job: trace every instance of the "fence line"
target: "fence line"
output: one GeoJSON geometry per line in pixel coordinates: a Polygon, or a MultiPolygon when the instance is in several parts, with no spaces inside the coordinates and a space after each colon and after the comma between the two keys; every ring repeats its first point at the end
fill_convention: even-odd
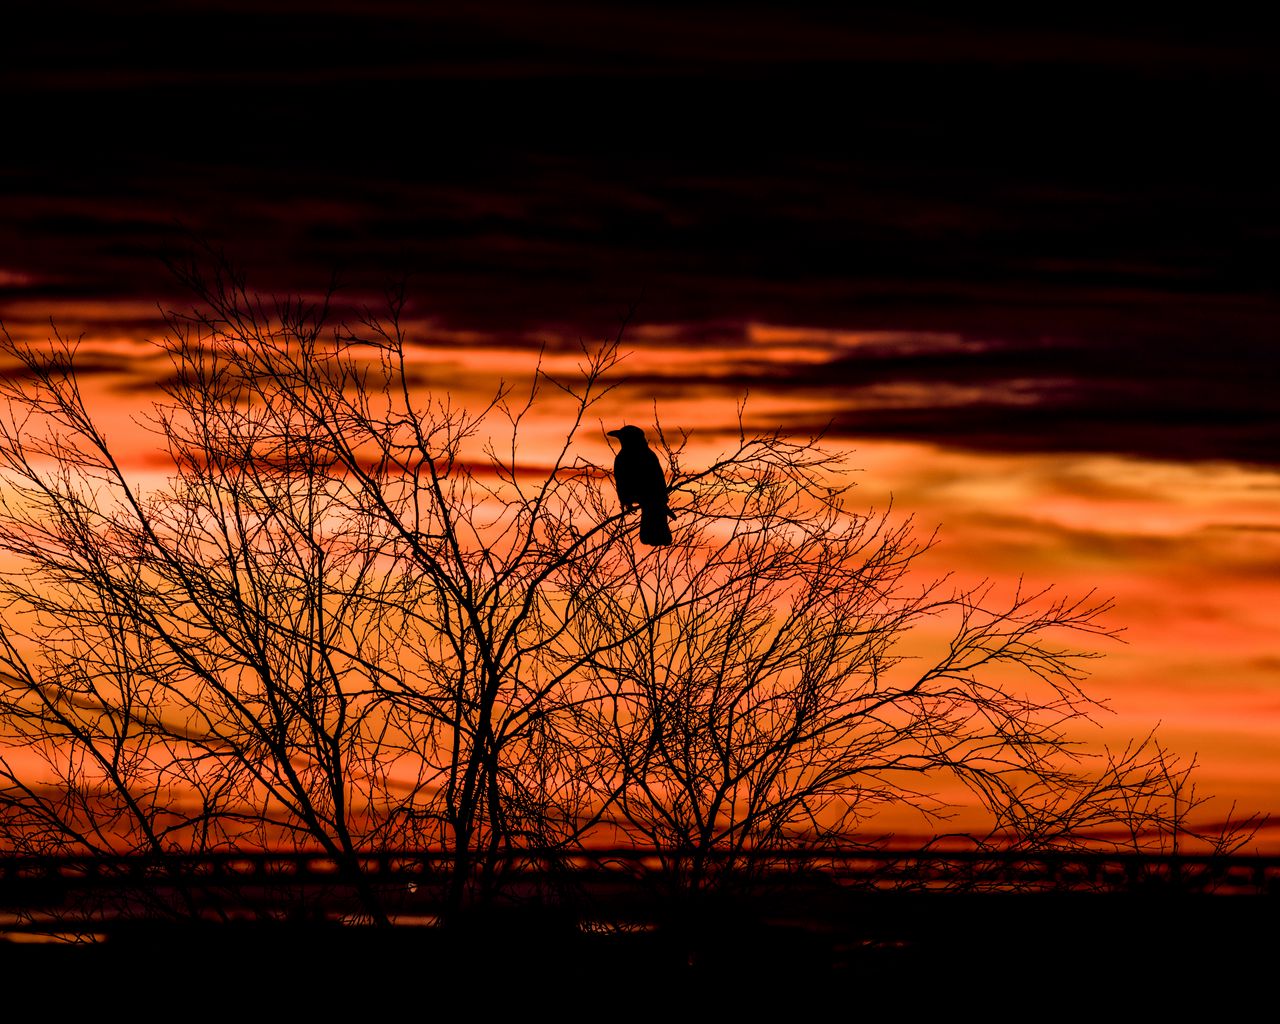
{"type": "MultiPolygon", "coordinates": [[[[682,877],[692,865],[745,893],[821,887],[867,891],[1129,892],[1156,888],[1223,895],[1280,894],[1280,856],[960,851],[895,851],[879,850],[773,851],[759,856],[625,848],[581,851],[513,851],[498,863],[509,887],[526,890],[567,882],[583,892],[653,889],[682,877]]],[[[380,889],[428,892],[446,876],[453,860],[446,853],[394,850],[359,853],[347,861],[319,852],[228,852],[158,856],[112,855],[45,857],[0,855],[0,909],[13,909],[90,894],[159,892],[177,887],[231,892],[267,888],[284,893],[341,888],[357,880],[380,889]]]]}

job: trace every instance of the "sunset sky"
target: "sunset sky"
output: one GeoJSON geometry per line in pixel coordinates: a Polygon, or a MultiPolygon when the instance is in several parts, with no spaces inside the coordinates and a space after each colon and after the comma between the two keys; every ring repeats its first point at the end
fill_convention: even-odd
{"type": "Polygon", "coordinates": [[[161,332],[157,309],[185,301],[162,260],[197,239],[223,249],[258,291],[320,293],[336,273],[342,301],[375,303],[385,283],[407,274],[412,324],[440,387],[473,397],[531,370],[537,351],[613,336],[627,315],[625,382],[607,413],[689,432],[708,452],[732,428],[743,395],[750,426],[826,434],[852,453],[861,498],[939,527],[938,572],[1111,596],[1124,643],[1107,644],[1090,689],[1112,702],[1098,739],[1116,743],[1156,728],[1171,751],[1200,760],[1199,789],[1218,796],[1205,813],[1280,812],[1280,432],[1276,364],[1280,167],[1272,149],[1280,76],[1269,32],[1205,12],[1089,19],[1072,8],[997,19],[942,5],[831,15],[824,5],[338,2],[281,0],[23,4],[25,20],[10,19],[0,61],[0,318],[16,337],[85,333],[104,415],[145,465],[149,451],[127,422],[160,369],[141,342],[161,332]]]}

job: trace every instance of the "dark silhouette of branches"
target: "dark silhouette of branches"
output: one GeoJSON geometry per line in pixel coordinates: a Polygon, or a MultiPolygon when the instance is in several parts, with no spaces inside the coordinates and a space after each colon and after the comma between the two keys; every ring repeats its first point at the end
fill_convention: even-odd
{"type": "Polygon", "coordinates": [[[359,882],[362,852],[412,848],[446,852],[445,905],[454,912],[498,892],[513,858],[623,841],[657,848],[677,891],[700,892],[750,874],[770,850],[824,849],[868,832],[885,806],[905,803],[941,827],[950,813],[940,785],[962,786],[991,813],[991,832],[972,841],[1038,849],[1165,842],[1196,804],[1184,767],[1151,740],[1094,758],[1072,741],[1073,727],[1104,710],[1082,685],[1095,643],[1111,636],[1105,600],[1040,591],[1009,596],[920,576],[918,561],[935,541],[892,513],[854,506],[845,457],[814,439],[745,430],[721,457],[699,466],[654,423],[674,514],[669,545],[634,536],[589,422],[612,392],[622,337],[582,350],[576,375],[553,375],[539,362],[526,392],[503,382],[480,408],[464,408],[425,375],[406,323],[404,291],[390,291],[384,311],[345,321],[326,302],[259,299],[225,263],[174,267],[196,298],[191,310],[171,313],[161,349],[171,363],[162,398],[141,416],[163,457],[163,476],[141,483],[100,428],[76,379],[77,343],[57,335],[41,348],[4,338],[6,404],[0,422],[0,720],[9,752],[0,758],[0,843],[28,853],[161,853],[282,848],[323,851],[358,886],[364,918],[389,921],[385,894],[359,882]],[[550,409],[561,419],[563,440],[533,466],[520,457],[522,429],[550,409]]]}

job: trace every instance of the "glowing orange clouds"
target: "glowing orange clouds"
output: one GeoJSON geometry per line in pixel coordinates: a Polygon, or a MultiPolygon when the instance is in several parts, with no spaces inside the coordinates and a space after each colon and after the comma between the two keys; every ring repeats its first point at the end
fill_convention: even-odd
{"type": "MultiPolygon", "coordinates": [[[[1200,791],[1217,796],[1206,813],[1224,815],[1234,801],[1242,811],[1280,812],[1280,630],[1280,471],[1223,461],[1181,461],[1111,454],[961,450],[947,444],[844,435],[831,438],[830,447],[849,447],[855,502],[914,517],[924,534],[939,526],[939,544],[921,564],[940,575],[951,571],[962,584],[990,578],[999,594],[1051,585],[1073,595],[1093,589],[1116,602],[1109,623],[1124,630],[1123,643],[1105,643],[1088,690],[1109,700],[1115,714],[1100,722],[1094,738],[1118,746],[1155,728],[1171,752],[1200,762],[1200,791]]],[[[738,430],[739,407],[749,428],[825,423],[846,402],[868,409],[899,404],[966,405],[979,392],[1010,407],[1035,407],[1040,387],[926,380],[882,381],[851,388],[795,385],[798,369],[821,384],[825,367],[852,351],[948,354],[965,344],[955,336],[805,330],[756,324],[734,328],[638,325],[627,332],[617,386],[595,408],[572,453],[589,463],[608,465],[611,455],[604,432],[628,421],[652,430],[656,419],[671,439],[687,433],[686,468],[715,457],[738,430]]],[[[540,345],[544,372],[568,374],[583,358],[576,339],[561,337],[496,337],[444,329],[422,319],[412,324],[414,387],[474,409],[491,399],[505,379],[516,403],[528,394],[540,345]]],[[[64,311],[90,329],[82,352],[93,371],[85,379],[92,403],[117,446],[126,440],[137,472],[154,472],[155,439],[134,422],[167,367],[124,326],[104,323],[113,314],[129,322],[143,310],[78,307],[64,311]]],[[[567,424],[557,420],[553,404],[521,424],[519,459],[541,466],[564,441],[567,424]]],[[[30,337],[42,334],[29,309],[8,324],[30,337]]]]}

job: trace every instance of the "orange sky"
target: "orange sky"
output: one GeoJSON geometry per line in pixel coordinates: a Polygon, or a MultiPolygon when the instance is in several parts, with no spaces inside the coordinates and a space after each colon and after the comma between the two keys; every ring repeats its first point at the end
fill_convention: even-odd
{"type": "MultiPolygon", "coordinates": [[[[588,341],[611,336],[630,308],[625,375],[584,455],[607,459],[605,431],[623,418],[691,432],[690,458],[719,451],[745,393],[748,425],[804,433],[830,425],[830,444],[851,451],[861,497],[941,530],[930,564],[957,577],[1110,595],[1123,637],[1094,665],[1093,692],[1113,702],[1096,738],[1117,743],[1155,729],[1175,754],[1198,758],[1207,814],[1280,812],[1280,410],[1274,382],[1280,303],[1272,270],[1280,222],[1280,166],[1271,134],[1280,80],[1270,35],[1247,18],[1188,8],[1146,13],[1028,5],[990,14],[954,5],[920,12],[895,4],[681,5],[347,2],[209,0],[196,4],[119,3],[34,6],[6,29],[5,142],[0,158],[0,319],[18,337],[44,339],[52,316],[71,337],[83,332],[96,411],[146,474],[159,468],[132,421],[164,368],[144,340],[159,330],[157,307],[187,301],[167,262],[209,244],[267,294],[316,293],[336,274],[347,298],[376,305],[386,282],[408,278],[411,326],[429,379],[464,401],[490,397],[499,373],[522,379],[542,343],[554,365],[588,341]]],[[[527,424],[523,456],[531,461],[560,435],[554,417],[527,424]]]]}
{"type": "MultiPolygon", "coordinates": [[[[841,437],[857,470],[858,497],[881,509],[891,500],[900,515],[913,515],[924,532],[938,526],[940,543],[924,564],[936,573],[953,572],[961,583],[990,578],[1007,595],[1022,581],[1033,590],[1049,584],[1074,595],[1095,589],[1116,602],[1108,622],[1124,630],[1121,642],[1103,642],[1104,659],[1094,663],[1090,693],[1108,699],[1115,714],[1099,719],[1096,740],[1117,748],[1154,730],[1171,752],[1200,763],[1195,777],[1201,793],[1215,796],[1204,808],[1205,820],[1236,810],[1280,815],[1280,653],[1275,610],[1280,609],[1280,470],[1223,461],[1187,462],[1122,455],[1032,452],[1012,454],[953,449],[941,444],[841,437]]],[[[619,417],[648,426],[655,405],[664,428],[691,431],[693,451],[713,454],[727,445],[726,414],[745,396],[730,383],[719,390],[707,383],[717,365],[737,365],[745,354],[742,348],[681,344],[679,327],[644,330],[623,371],[672,377],[669,387],[653,381],[620,390],[609,405],[619,417]],[[697,390],[680,387],[681,369],[694,362],[703,370],[697,390]]],[[[780,380],[778,389],[756,383],[747,399],[746,421],[760,427],[826,419],[843,403],[860,401],[844,387],[799,395],[780,380]]],[[[823,333],[754,324],[748,334],[762,340],[752,357],[789,366],[804,358],[819,364],[832,356],[823,333]]],[[[454,357],[467,377],[520,366],[519,356],[493,357],[483,350],[472,359],[454,357]]],[[[1273,831],[1258,836],[1268,850],[1280,849],[1280,835],[1273,831]]],[[[893,394],[876,394],[870,401],[893,405],[893,394]]],[[[866,340],[844,331],[841,346],[866,340]]],[[[602,438],[592,458],[608,458],[602,438]]],[[[945,404],[946,394],[926,396],[936,405],[945,404]]]]}
{"type": "MultiPolygon", "coordinates": [[[[982,452],[909,441],[837,439],[850,449],[859,500],[881,509],[891,501],[900,516],[913,515],[923,533],[938,526],[940,542],[921,565],[933,573],[953,572],[960,583],[989,578],[1007,595],[1022,580],[1029,589],[1051,585],[1073,595],[1094,589],[1116,602],[1107,623],[1124,630],[1122,642],[1102,641],[1089,691],[1108,700],[1114,713],[1098,720],[1091,742],[1118,747],[1153,730],[1174,754],[1199,761],[1198,789],[1215,797],[1202,811],[1202,822],[1227,814],[1233,802],[1240,812],[1280,813],[1280,649],[1276,646],[1275,609],[1280,607],[1280,471],[1222,461],[1194,463],[1104,454],[982,452]]],[[[750,342],[721,347],[687,341],[681,325],[635,325],[617,389],[598,409],[600,420],[580,437],[580,455],[605,465],[611,456],[603,432],[625,421],[651,427],[655,408],[665,430],[691,434],[686,465],[710,458],[730,444],[727,427],[743,395],[734,382],[716,387],[717,366],[739,366],[745,358],[789,366],[808,360],[818,367],[841,351],[886,340],[875,334],[817,332],[755,323],[741,332],[750,342]]],[[[428,319],[409,325],[421,343],[412,353],[427,377],[457,400],[478,404],[503,380],[525,385],[537,354],[530,341],[547,342],[546,368],[564,370],[577,361],[569,338],[515,339],[443,332],[428,319]]],[[[98,369],[87,378],[95,411],[141,478],[160,469],[154,440],[134,422],[162,368],[150,346],[122,331],[89,327],[82,353],[98,369]]],[[[759,427],[825,418],[838,403],[861,400],[844,389],[798,393],[758,384],[747,398],[745,421],[759,427]]],[[[535,465],[563,438],[564,424],[554,414],[532,418],[522,434],[522,458],[535,465]]],[[[1259,835],[1258,850],[1280,849],[1275,829],[1259,835]]],[[[71,329],[86,311],[69,305],[63,312],[71,329]]],[[[865,400],[891,406],[896,396],[880,391],[865,400]]],[[[905,819],[887,825],[909,831],[919,824],[905,819]]],[[[902,347],[917,343],[904,334],[891,339],[902,347]]],[[[945,404],[946,395],[924,398],[945,404]]],[[[100,322],[111,310],[96,309],[100,322]]]]}

